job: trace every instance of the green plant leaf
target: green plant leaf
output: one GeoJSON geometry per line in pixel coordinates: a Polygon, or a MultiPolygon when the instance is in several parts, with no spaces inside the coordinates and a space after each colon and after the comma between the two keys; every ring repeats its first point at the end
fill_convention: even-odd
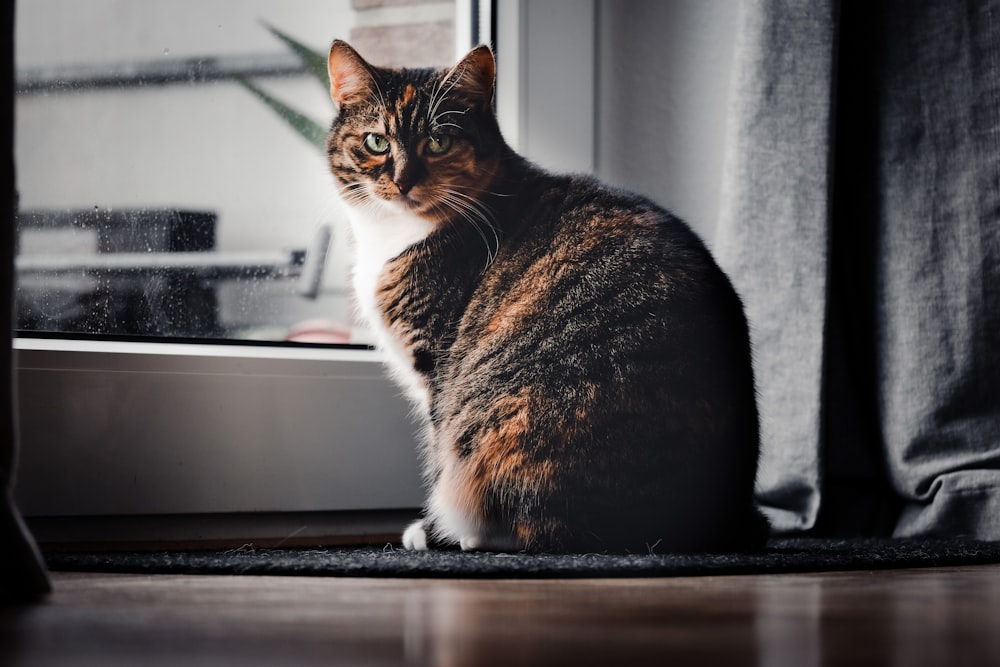
{"type": "Polygon", "coordinates": [[[300,59],[310,72],[322,86],[324,92],[329,92],[329,79],[326,55],[313,49],[264,21],[264,26],[274,35],[288,46],[300,59]]]}
{"type": "Polygon", "coordinates": [[[325,128],[307,116],[289,106],[260,88],[242,76],[235,76],[234,80],[256,96],[280,116],[290,127],[311,144],[322,151],[325,151],[326,138],[327,132],[325,128]]]}

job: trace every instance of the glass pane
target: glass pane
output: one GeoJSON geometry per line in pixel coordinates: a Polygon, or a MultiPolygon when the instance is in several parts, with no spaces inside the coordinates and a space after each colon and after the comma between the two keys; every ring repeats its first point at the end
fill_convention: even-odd
{"type": "Polygon", "coordinates": [[[332,38],[345,38],[374,63],[412,66],[444,65],[454,60],[454,3],[383,0],[34,0],[18,2],[16,34],[17,71],[16,150],[19,196],[17,262],[17,325],[23,331],[356,343],[368,342],[353,325],[347,268],[349,236],[319,143],[334,114],[323,72],[326,50],[332,38]],[[313,66],[307,51],[319,54],[319,74],[313,66]]]}

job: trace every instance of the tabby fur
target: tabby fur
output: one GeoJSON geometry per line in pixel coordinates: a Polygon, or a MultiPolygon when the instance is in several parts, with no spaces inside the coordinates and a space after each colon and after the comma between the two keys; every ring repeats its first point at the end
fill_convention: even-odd
{"type": "Polygon", "coordinates": [[[587,176],[549,174],[519,156],[503,140],[492,108],[495,62],[488,47],[477,47],[450,70],[374,68],[344,42],[336,41],[329,54],[331,95],[338,109],[327,143],[328,161],[354,234],[354,284],[360,311],[374,331],[393,374],[411,400],[423,431],[421,451],[428,496],[423,517],[403,534],[406,548],[455,545],[465,549],[547,552],[731,550],[760,546],[767,528],[753,501],[758,454],[758,420],[746,319],[736,293],[699,238],[683,222],[643,197],[608,187],[587,176]]]}

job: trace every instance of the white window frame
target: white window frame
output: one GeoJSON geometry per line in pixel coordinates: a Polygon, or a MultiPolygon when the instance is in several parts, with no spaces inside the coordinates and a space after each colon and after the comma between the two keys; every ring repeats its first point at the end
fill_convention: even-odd
{"type": "MultiPolygon", "coordinates": [[[[383,375],[381,355],[376,351],[303,347],[94,341],[21,337],[14,340],[19,398],[21,452],[15,498],[42,542],[181,541],[325,539],[347,534],[391,534],[416,512],[422,498],[415,448],[415,428],[397,388],[383,375]]],[[[498,112],[507,140],[519,151],[549,167],[580,172],[594,170],[596,89],[596,0],[502,0],[495,9],[498,67],[498,112]]],[[[469,4],[457,16],[472,17],[469,4]]]]}
{"type": "Polygon", "coordinates": [[[504,137],[514,149],[545,167],[562,172],[593,173],[596,167],[597,51],[597,0],[503,0],[496,2],[496,23],[498,71],[497,76],[497,112],[504,137]]]}

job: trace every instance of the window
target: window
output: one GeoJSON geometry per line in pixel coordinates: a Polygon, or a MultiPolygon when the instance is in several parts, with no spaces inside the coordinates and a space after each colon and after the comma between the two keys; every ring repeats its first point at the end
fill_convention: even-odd
{"type": "Polygon", "coordinates": [[[277,1],[167,0],[139,4],[125,0],[34,0],[20,3],[17,14],[17,113],[16,158],[19,179],[17,323],[25,331],[366,344],[365,334],[354,326],[347,282],[347,234],[323,159],[323,136],[333,114],[324,71],[326,46],[333,37],[349,39],[373,61],[413,65],[446,65],[455,58],[454,2],[277,1]],[[318,71],[300,49],[313,50],[319,59],[318,71]]]}
{"type": "MultiPolygon", "coordinates": [[[[16,339],[22,448],[16,493],[19,506],[42,541],[267,539],[286,543],[347,533],[393,533],[422,501],[412,424],[398,391],[383,375],[379,355],[363,346],[284,344],[294,324],[319,319],[323,335],[348,330],[351,342],[364,342],[349,319],[349,296],[344,289],[346,246],[320,154],[259,97],[232,79],[241,74],[261,90],[326,124],[330,110],[325,95],[285,41],[267,26],[318,50],[336,36],[347,38],[373,60],[392,61],[432,43],[446,62],[475,41],[488,41],[492,2],[447,1],[175,0],[137,3],[132,0],[23,0],[18,6],[17,163],[21,196],[18,268],[24,300],[19,306],[33,328],[16,339]],[[324,225],[330,225],[332,241],[319,283],[304,280],[324,225]],[[83,39],[87,45],[60,51],[70,39],[83,39]],[[389,43],[400,51],[377,54],[389,43]]],[[[593,2],[497,2],[499,112],[509,141],[523,152],[557,168],[593,168],[592,112],[576,117],[585,129],[570,140],[557,114],[543,113],[558,83],[562,104],[585,111],[593,106],[593,2]],[[556,45],[568,45],[570,68],[543,57],[556,45]]]]}

